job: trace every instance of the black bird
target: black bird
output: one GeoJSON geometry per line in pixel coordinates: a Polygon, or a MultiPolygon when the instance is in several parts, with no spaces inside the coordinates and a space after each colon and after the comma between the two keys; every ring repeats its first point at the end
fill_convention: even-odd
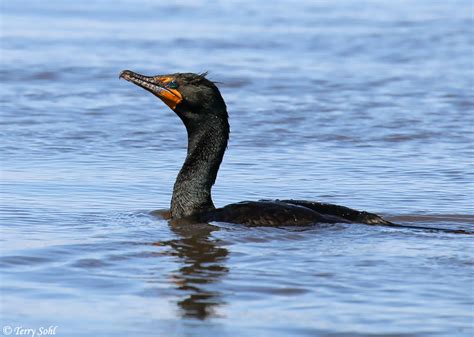
{"type": "Polygon", "coordinates": [[[247,201],[231,204],[221,208],[215,208],[211,195],[211,189],[215,182],[218,170],[228,143],[229,133],[228,115],[226,105],[216,85],[205,77],[206,74],[180,73],[152,76],[144,76],[125,69],[119,76],[141,87],[158,97],[180,117],[187,129],[188,139],[187,156],[175,182],[168,218],[176,222],[197,223],[218,221],[255,226],[302,226],[321,223],[355,223],[436,230],[444,230],[437,228],[405,226],[392,223],[375,214],[356,210],[341,206],[310,201],[298,200],[277,200],[247,201]]]}

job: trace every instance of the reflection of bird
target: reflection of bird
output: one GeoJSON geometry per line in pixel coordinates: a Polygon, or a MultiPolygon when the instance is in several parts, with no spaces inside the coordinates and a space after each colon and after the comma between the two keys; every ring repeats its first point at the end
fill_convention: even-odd
{"type": "Polygon", "coordinates": [[[125,69],[119,76],[145,89],[159,98],[173,110],[184,123],[188,134],[188,145],[187,156],[175,182],[169,215],[172,220],[180,220],[188,222],[201,222],[220,221],[254,226],[305,225],[320,223],[354,222],[377,225],[397,226],[372,213],[362,212],[341,206],[310,201],[295,200],[249,201],[232,204],[216,209],[211,198],[211,189],[215,181],[229,138],[229,126],[226,105],[216,85],[202,75],[184,73],[147,77],[125,69]]]}
{"type": "Polygon", "coordinates": [[[177,303],[181,309],[181,312],[184,317],[203,319],[213,316],[219,315],[219,307],[225,304],[219,289],[220,280],[228,273],[228,269],[225,265],[228,253],[227,249],[221,246],[220,240],[213,238],[211,234],[217,227],[205,224],[195,226],[179,225],[171,226],[171,230],[179,237],[172,240],[154,243],[154,245],[165,246],[172,248],[171,255],[179,258],[182,265],[173,276],[173,282],[178,290],[186,295],[177,303]]]}

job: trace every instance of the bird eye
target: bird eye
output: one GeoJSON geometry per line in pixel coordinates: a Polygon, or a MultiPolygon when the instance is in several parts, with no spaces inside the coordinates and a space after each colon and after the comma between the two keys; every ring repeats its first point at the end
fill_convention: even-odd
{"type": "Polygon", "coordinates": [[[177,82],[173,80],[174,81],[169,82],[167,85],[168,88],[173,89],[177,89],[179,86],[177,82]]]}

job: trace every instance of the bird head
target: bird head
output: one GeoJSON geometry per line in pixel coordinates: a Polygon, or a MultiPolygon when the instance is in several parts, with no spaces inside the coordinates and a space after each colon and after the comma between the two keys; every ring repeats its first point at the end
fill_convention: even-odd
{"type": "Polygon", "coordinates": [[[164,75],[146,76],[139,74],[129,70],[123,70],[119,77],[131,82],[148,91],[160,99],[181,118],[186,125],[213,119],[218,118],[227,118],[226,106],[217,86],[211,81],[206,78],[206,73],[202,74],[186,73],[177,73],[164,75]]]}

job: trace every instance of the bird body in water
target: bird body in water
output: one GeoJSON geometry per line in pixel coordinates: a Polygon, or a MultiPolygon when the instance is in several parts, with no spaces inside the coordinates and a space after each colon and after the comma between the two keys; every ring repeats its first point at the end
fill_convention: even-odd
{"type": "MultiPolygon", "coordinates": [[[[211,189],[214,183],[227,146],[230,131],[226,104],[216,85],[205,77],[206,74],[180,73],[152,76],[144,76],[125,69],[120,75],[121,78],[133,83],[157,96],[180,117],[187,130],[188,138],[187,156],[174,184],[170,210],[167,213],[171,221],[183,221],[189,223],[197,223],[218,221],[255,226],[303,226],[324,223],[361,223],[365,224],[416,228],[416,226],[406,226],[394,224],[375,214],[352,209],[342,206],[302,200],[273,200],[247,201],[231,204],[221,208],[215,208],[211,195],[211,189]]],[[[418,228],[438,230],[437,228],[420,227],[418,228]]]]}

